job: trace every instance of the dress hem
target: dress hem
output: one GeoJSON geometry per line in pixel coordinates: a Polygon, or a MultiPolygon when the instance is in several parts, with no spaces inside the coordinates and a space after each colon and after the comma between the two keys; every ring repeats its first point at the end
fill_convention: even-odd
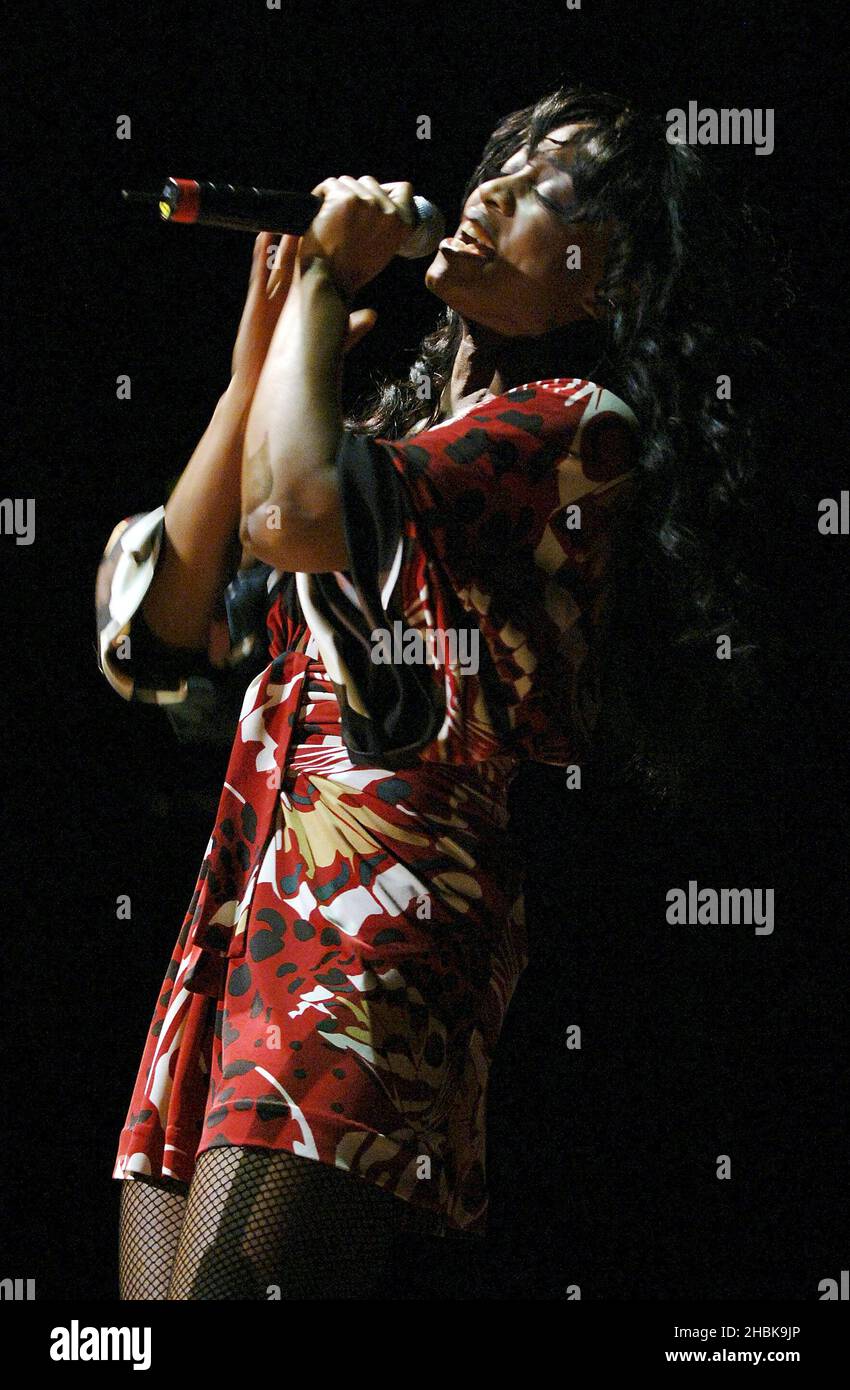
{"type": "MultiPolygon", "coordinates": [[[[429,1180],[411,1178],[413,1185],[405,1191],[371,1177],[369,1173],[342,1163],[330,1162],[319,1153],[305,1153],[304,1144],[262,1141],[254,1134],[238,1133],[254,1118],[243,1112],[228,1110],[228,1139],[223,1143],[217,1136],[185,1137],[174,1127],[169,1127],[167,1142],[162,1145],[154,1127],[139,1125],[122,1131],[112,1177],[117,1180],[126,1180],[163,1177],[189,1184],[199,1155],[211,1148],[235,1146],[287,1152],[337,1168],[394,1195],[412,1209],[410,1217],[402,1221],[402,1228],[416,1229],[416,1218],[425,1214],[432,1216],[434,1225],[425,1233],[442,1237],[484,1236],[487,1232],[487,1200],[472,1220],[462,1225],[456,1222],[437,1198],[429,1198],[421,1182],[439,1184],[440,1170],[429,1180]],[[131,1167],[134,1159],[144,1161],[145,1167],[131,1167]],[[244,1123],[237,1123],[244,1114],[244,1123]]],[[[351,1136],[353,1127],[361,1131],[365,1139],[379,1140],[383,1144],[385,1158],[408,1154],[411,1166],[423,1156],[421,1152],[368,1128],[346,1121],[343,1128],[328,1117],[303,1113],[311,1131],[351,1136]]],[[[379,1159],[373,1165],[376,1170],[384,1167],[379,1159]]]]}

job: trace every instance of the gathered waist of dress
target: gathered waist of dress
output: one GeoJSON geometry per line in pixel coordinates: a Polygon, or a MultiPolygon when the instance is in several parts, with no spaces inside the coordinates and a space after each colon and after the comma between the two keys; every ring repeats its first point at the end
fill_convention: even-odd
{"type": "MultiPolygon", "coordinates": [[[[340,710],[333,684],[322,662],[312,657],[304,672],[302,693],[293,722],[283,781],[292,783],[299,775],[330,777],[345,776],[356,780],[372,780],[372,774],[381,768],[366,770],[352,762],[343,739],[340,710]]],[[[516,760],[506,756],[464,765],[442,763],[425,760],[411,768],[395,772],[386,770],[386,775],[420,782],[433,794],[439,795],[439,787],[445,782],[446,791],[463,784],[467,795],[476,801],[481,812],[486,804],[496,823],[506,823],[508,786],[516,769],[516,760]]]]}

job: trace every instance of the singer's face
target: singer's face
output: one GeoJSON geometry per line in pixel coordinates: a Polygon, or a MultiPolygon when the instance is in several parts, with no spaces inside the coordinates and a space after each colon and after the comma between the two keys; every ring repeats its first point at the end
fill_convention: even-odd
{"type": "Polygon", "coordinates": [[[467,201],[457,235],[444,239],[426,274],[425,285],[469,322],[478,323],[506,336],[538,336],[599,311],[593,308],[594,292],[602,274],[610,229],[599,225],[571,222],[570,213],[577,206],[570,171],[574,151],[565,144],[581,127],[572,125],[555,128],[541,141],[529,162],[525,145],[506,161],[498,175],[480,184],[467,201]],[[475,236],[491,245],[475,245],[475,236]]]}

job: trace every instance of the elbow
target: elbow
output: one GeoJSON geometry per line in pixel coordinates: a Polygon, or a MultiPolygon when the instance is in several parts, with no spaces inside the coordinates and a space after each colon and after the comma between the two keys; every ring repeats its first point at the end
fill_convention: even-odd
{"type": "Polygon", "coordinates": [[[269,502],[263,504],[252,511],[243,515],[240,522],[239,535],[241,543],[261,561],[275,568],[283,568],[282,555],[286,548],[286,539],[291,530],[291,522],[288,512],[278,505],[269,502]]]}
{"type": "Polygon", "coordinates": [[[285,495],[273,495],[260,505],[246,511],[241,515],[239,535],[241,543],[250,549],[257,558],[277,569],[299,568],[292,563],[296,552],[301,556],[305,538],[334,534],[340,523],[340,500],[338,478],[334,467],[314,468],[308,485],[300,489],[291,488],[285,495]]]}
{"type": "Polygon", "coordinates": [[[280,571],[324,572],[348,569],[350,564],[337,480],[334,475],[328,478],[325,493],[312,492],[310,508],[302,504],[285,507],[268,502],[242,516],[240,524],[240,540],[261,561],[280,571]]]}
{"type": "Polygon", "coordinates": [[[258,559],[276,569],[283,570],[293,569],[294,554],[299,537],[313,530],[316,523],[313,515],[294,505],[283,505],[269,501],[241,517],[239,535],[241,543],[258,559]]]}

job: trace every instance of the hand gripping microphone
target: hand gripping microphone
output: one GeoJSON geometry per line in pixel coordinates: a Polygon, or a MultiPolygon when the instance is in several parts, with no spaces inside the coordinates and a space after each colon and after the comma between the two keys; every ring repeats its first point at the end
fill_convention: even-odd
{"type": "MultiPolygon", "coordinates": [[[[256,233],[263,231],[304,235],[323,202],[320,197],[300,192],[272,190],[176,178],[168,179],[160,194],[122,190],[123,199],[129,203],[156,204],[161,218],[165,221],[190,225],[211,226],[256,233]]],[[[413,202],[417,220],[408,237],[396,254],[406,258],[418,258],[434,254],[444,234],[445,224],[439,209],[422,197],[415,196],[413,202]]]]}

